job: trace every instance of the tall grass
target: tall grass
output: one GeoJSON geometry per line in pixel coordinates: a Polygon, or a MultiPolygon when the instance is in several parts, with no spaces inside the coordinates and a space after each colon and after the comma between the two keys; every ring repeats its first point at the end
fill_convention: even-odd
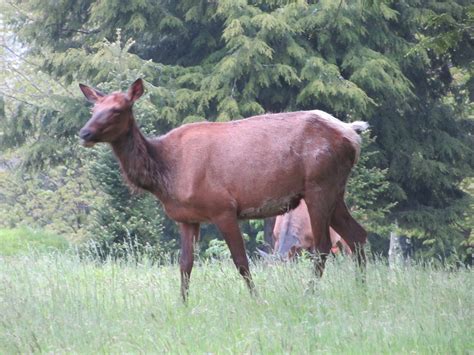
{"type": "Polygon", "coordinates": [[[312,273],[310,262],[271,265],[255,264],[252,269],[259,296],[252,299],[231,262],[199,262],[193,271],[189,304],[183,305],[179,297],[179,274],[177,265],[154,266],[146,262],[108,262],[101,264],[81,258],[75,254],[32,254],[0,259],[0,353],[61,352],[98,353],[123,352],[224,353],[375,353],[465,353],[474,351],[473,306],[473,279],[471,270],[463,269],[453,272],[429,266],[412,266],[391,271],[382,261],[368,264],[366,286],[356,284],[353,262],[344,259],[330,260],[324,277],[311,288],[312,273]]]}

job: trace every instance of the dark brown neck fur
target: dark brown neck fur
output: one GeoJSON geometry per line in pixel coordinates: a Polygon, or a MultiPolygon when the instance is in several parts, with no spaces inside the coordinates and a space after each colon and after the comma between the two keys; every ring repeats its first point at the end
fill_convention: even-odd
{"type": "Polygon", "coordinates": [[[132,188],[146,190],[159,196],[163,196],[167,195],[166,186],[166,166],[160,155],[159,146],[159,141],[152,143],[141,133],[133,118],[128,132],[117,140],[111,143],[113,151],[120,163],[123,176],[132,188]]]}

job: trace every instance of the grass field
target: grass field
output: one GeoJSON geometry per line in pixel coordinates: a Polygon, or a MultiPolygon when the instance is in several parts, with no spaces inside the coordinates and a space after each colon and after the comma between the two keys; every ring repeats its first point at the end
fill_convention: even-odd
{"type": "Polygon", "coordinates": [[[23,254],[27,254],[33,251],[36,252],[45,253],[57,251],[64,251],[69,247],[69,243],[64,237],[42,230],[34,230],[24,227],[11,229],[0,229],[0,255],[9,256],[23,254]]]}
{"type": "Polygon", "coordinates": [[[311,266],[308,261],[284,265],[253,265],[252,269],[259,294],[258,298],[251,298],[230,262],[199,262],[193,271],[189,305],[183,305],[179,297],[179,274],[177,265],[155,266],[130,262],[97,264],[92,261],[82,260],[74,253],[37,254],[31,252],[26,255],[0,257],[0,353],[115,353],[119,352],[226,353],[352,353],[356,354],[407,353],[465,354],[474,352],[473,301],[473,272],[465,269],[452,272],[432,267],[413,266],[393,271],[379,261],[368,266],[367,284],[364,288],[356,283],[352,261],[339,259],[331,261],[323,278],[310,291],[311,266]]]}

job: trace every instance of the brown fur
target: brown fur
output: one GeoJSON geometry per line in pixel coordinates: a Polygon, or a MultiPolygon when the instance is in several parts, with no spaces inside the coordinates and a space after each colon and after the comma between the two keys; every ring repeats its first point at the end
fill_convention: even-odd
{"type": "Polygon", "coordinates": [[[352,249],[359,243],[365,243],[366,233],[350,215],[344,204],[343,197],[347,179],[360,149],[360,138],[351,124],[344,123],[321,111],[305,111],[263,115],[226,123],[203,122],[184,125],[159,138],[147,139],[140,133],[132,113],[132,105],[143,93],[143,82],[138,78],[126,93],[103,94],[81,84],[81,89],[88,100],[95,103],[92,116],[80,132],[85,147],[104,141],[110,144],[121,165],[122,171],[130,183],[154,194],[162,203],[168,216],[179,223],[182,237],[181,253],[182,297],[186,298],[192,265],[193,245],[199,236],[199,223],[208,222],[216,224],[228,245],[234,262],[252,291],[253,287],[243,241],[238,224],[238,219],[271,217],[295,208],[303,197],[307,205],[314,237],[314,247],[323,257],[315,264],[317,273],[321,275],[324,265],[324,256],[330,251],[329,223],[344,237],[352,249]]]}

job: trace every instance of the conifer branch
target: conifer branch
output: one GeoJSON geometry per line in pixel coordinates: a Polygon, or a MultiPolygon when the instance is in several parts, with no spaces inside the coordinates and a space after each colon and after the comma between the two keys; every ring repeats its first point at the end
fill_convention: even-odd
{"type": "Polygon", "coordinates": [[[44,91],[35,84],[35,83],[19,70],[17,69],[13,66],[9,65],[9,69],[16,73],[20,76],[26,81],[36,90],[39,92],[43,92],[44,91]]]}
{"type": "Polygon", "coordinates": [[[5,97],[7,97],[19,102],[35,107],[38,107],[38,105],[33,104],[24,100],[20,99],[19,98],[12,95],[8,94],[5,92],[0,90],[0,94],[5,97]]]}
{"type": "Polygon", "coordinates": [[[100,32],[100,30],[99,29],[91,30],[71,29],[73,28],[63,28],[61,32],[64,33],[70,32],[74,32],[84,34],[95,34],[100,32]]]}
{"type": "Polygon", "coordinates": [[[6,3],[12,7],[27,18],[28,20],[33,21],[35,20],[27,14],[29,13],[26,12],[18,6],[12,3],[14,2],[11,1],[6,1],[6,3]]]}
{"type": "MultiPolygon", "coordinates": [[[[42,70],[41,66],[30,61],[25,58],[25,56],[19,54],[12,49],[8,46],[2,43],[1,46],[7,50],[21,60],[27,64],[37,69],[42,70]]],[[[73,96],[73,93],[66,88],[68,87],[66,87],[58,81],[56,79],[55,83],[61,87],[67,94],[73,96]]],[[[47,82],[46,82],[45,83],[49,85],[51,84],[47,82]]],[[[28,81],[31,83],[30,79],[28,81]]]]}

